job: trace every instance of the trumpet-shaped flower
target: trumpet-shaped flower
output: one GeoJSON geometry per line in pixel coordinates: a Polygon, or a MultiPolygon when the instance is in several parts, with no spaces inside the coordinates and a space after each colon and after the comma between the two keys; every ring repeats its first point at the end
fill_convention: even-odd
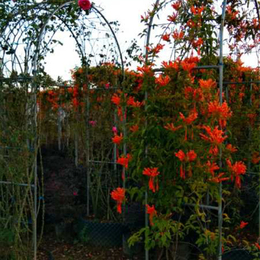
{"type": "Polygon", "coordinates": [[[189,117],[185,117],[181,112],[179,114],[182,120],[188,125],[190,124],[197,119],[198,115],[198,113],[194,110],[190,112],[188,116],[189,117]]]}
{"type": "Polygon", "coordinates": [[[115,93],[112,97],[111,100],[115,105],[119,106],[121,101],[119,96],[115,93]]]}
{"type": "Polygon", "coordinates": [[[120,135],[114,134],[116,135],[112,138],[112,142],[118,145],[120,145],[120,144],[123,139],[123,137],[122,132],[120,135]]]}
{"type": "Polygon", "coordinates": [[[126,168],[124,169],[128,169],[128,165],[131,158],[131,155],[129,154],[125,155],[127,156],[122,155],[119,159],[118,157],[117,163],[123,166],[124,167],[126,168]]]}
{"type": "Polygon", "coordinates": [[[151,227],[152,226],[154,225],[153,221],[153,217],[157,215],[157,210],[156,212],[155,207],[154,205],[150,206],[147,204],[146,203],[147,214],[149,214],[149,219],[151,227]]]}
{"type": "Polygon", "coordinates": [[[185,153],[181,150],[179,150],[179,151],[175,153],[175,155],[178,159],[179,158],[180,161],[184,161],[186,158],[186,157],[185,153]]]}
{"type": "Polygon", "coordinates": [[[156,187],[154,182],[156,175],[157,177],[160,173],[159,171],[158,173],[158,168],[145,168],[143,171],[143,175],[146,175],[150,177],[149,182],[149,189],[153,191],[154,192],[159,189],[158,185],[158,181],[157,180],[156,187]]]}
{"type": "Polygon", "coordinates": [[[172,124],[174,123],[169,123],[163,127],[166,129],[174,132],[181,128],[182,128],[182,126],[178,126],[176,127],[172,124]]]}
{"type": "Polygon", "coordinates": [[[223,137],[224,133],[220,128],[219,130],[217,125],[214,129],[210,128],[212,127],[206,126],[201,127],[206,130],[207,135],[200,133],[200,135],[202,139],[215,145],[219,145],[219,144],[223,143],[223,142],[227,137],[228,136],[224,136],[223,137]]]}
{"type": "Polygon", "coordinates": [[[226,160],[228,168],[231,172],[231,180],[233,180],[235,176],[235,183],[236,187],[241,188],[241,181],[240,176],[245,174],[246,172],[246,165],[241,161],[236,162],[232,165],[231,161],[228,159],[226,160]]]}
{"type": "Polygon", "coordinates": [[[248,224],[248,222],[241,221],[240,225],[240,229],[246,228],[244,227],[247,226],[248,224]]]}
{"type": "Polygon", "coordinates": [[[139,127],[138,125],[134,125],[130,127],[130,131],[133,132],[133,133],[138,131],[139,127]]]}
{"type": "Polygon", "coordinates": [[[119,188],[117,188],[111,192],[111,195],[112,199],[116,201],[117,203],[117,212],[121,214],[122,212],[122,204],[125,198],[125,189],[123,188],[117,187],[119,188]]]}
{"type": "Polygon", "coordinates": [[[231,117],[232,113],[230,110],[230,109],[227,104],[227,102],[223,102],[221,105],[218,100],[217,102],[215,99],[215,101],[209,102],[208,107],[208,113],[214,117],[218,119],[219,123],[219,124],[222,128],[226,126],[226,121],[231,117]]]}

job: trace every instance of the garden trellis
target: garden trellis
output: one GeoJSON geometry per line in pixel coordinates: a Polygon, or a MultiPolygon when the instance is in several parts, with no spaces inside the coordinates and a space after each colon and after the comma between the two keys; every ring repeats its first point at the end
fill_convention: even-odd
{"type": "MultiPolygon", "coordinates": [[[[6,232],[6,236],[10,238],[11,242],[15,241],[14,255],[19,259],[30,254],[30,241],[33,241],[34,260],[36,259],[37,247],[37,218],[40,207],[44,208],[43,179],[43,172],[37,168],[41,165],[38,149],[43,144],[41,126],[38,116],[39,105],[37,99],[39,92],[52,86],[65,85],[61,82],[54,82],[44,71],[44,58],[49,52],[53,53],[54,44],[61,44],[60,39],[54,38],[57,32],[67,31],[75,39],[76,50],[79,54],[82,66],[98,65],[107,62],[112,62],[121,66],[122,71],[124,71],[121,51],[115,34],[117,22],[108,22],[98,7],[92,6],[89,15],[82,11],[74,1],[51,3],[34,3],[34,1],[1,1],[1,122],[1,200],[1,224],[6,232]],[[31,239],[24,240],[24,236],[29,238],[32,233],[31,239]],[[22,242],[28,241],[27,245],[22,242]]],[[[59,109],[58,124],[58,137],[59,149],[61,149],[62,117],[62,109],[59,109]]],[[[87,138],[86,145],[87,167],[89,162],[89,130],[87,127],[86,132],[87,138]]],[[[86,112],[84,121],[89,122],[89,110],[88,97],[86,96],[85,104],[86,112]]],[[[75,163],[78,164],[78,136],[75,137],[75,163]]],[[[86,189],[88,203],[87,207],[89,215],[89,185],[86,189]]],[[[85,80],[89,71],[84,70],[85,80]]],[[[88,182],[91,176],[88,170],[88,182]]],[[[66,89],[70,88],[67,84],[66,89]]]]}
{"type": "MultiPolygon", "coordinates": [[[[86,166],[87,175],[86,188],[86,210],[88,217],[91,213],[117,219],[110,207],[110,192],[117,205],[118,212],[123,212],[121,220],[127,224],[129,213],[128,205],[123,205],[126,196],[131,200],[137,198],[146,210],[145,227],[133,234],[129,241],[133,243],[143,238],[146,249],[145,257],[149,260],[149,251],[156,247],[162,248],[158,255],[158,260],[163,257],[176,259],[179,238],[183,240],[190,230],[197,232],[197,240],[185,244],[196,243],[201,259],[222,259],[223,251],[228,249],[232,239],[236,240],[230,228],[240,232],[247,225],[242,221],[240,230],[236,226],[240,207],[230,209],[232,221],[223,209],[237,200],[242,201],[238,191],[247,165],[247,174],[259,176],[259,71],[244,67],[238,62],[223,57],[223,30],[228,27],[230,35],[234,36],[235,42],[230,41],[230,48],[238,49],[250,41],[250,48],[257,48],[259,20],[246,20],[244,16],[236,20],[241,3],[222,1],[222,14],[217,16],[209,2],[185,1],[157,1],[152,8],[142,19],[148,28],[141,34],[146,37],[145,52],[134,58],[141,63],[136,71],[125,70],[121,51],[112,26],[117,23],[109,23],[96,6],[92,5],[91,11],[82,12],[72,0],[63,4],[31,3],[24,1],[3,3],[1,26],[1,163],[1,198],[5,199],[1,206],[1,218],[7,238],[14,236],[16,255],[26,252],[22,244],[23,236],[32,236],[35,260],[37,249],[37,218],[39,207],[44,205],[41,173],[41,154],[37,152],[42,145],[57,144],[58,150],[67,149],[72,153],[77,167],[86,166]],[[75,40],[81,63],[72,73],[72,82],[54,82],[44,71],[44,58],[61,39],[55,38],[56,32],[67,30],[75,40]],[[170,7],[173,11],[164,24],[158,27],[154,21],[156,15],[170,7]],[[171,53],[169,62],[163,62],[163,69],[156,69],[154,65],[162,49],[171,53]],[[151,36],[154,28],[161,28],[158,44],[152,45],[151,36]],[[10,231],[11,224],[16,225],[16,232],[10,231]],[[242,27],[241,31],[237,30],[239,21],[242,27]],[[241,127],[240,120],[249,127],[241,127]],[[238,45],[242,37],[247,40],[238,45]],[[234,181],[236,188],[229,188],[234,181]],[[119,168],[118,164],[122,165],[122,176],[119,168]],[[224,224],[230,223],[229,230],[224,224]],[[233,156],[238,147],[239,152],[233,156]]],[[[257,246],[250,241],[246,248],[257,256],[257,246]]],[[[258,4],[254,1],[252,12],[259,18],[258,4]]],[[[253,185],[258,189],[258,180],[253,179],[253,185]]],[[[247,5],[252,8],[250,0],[247,5]]]]}

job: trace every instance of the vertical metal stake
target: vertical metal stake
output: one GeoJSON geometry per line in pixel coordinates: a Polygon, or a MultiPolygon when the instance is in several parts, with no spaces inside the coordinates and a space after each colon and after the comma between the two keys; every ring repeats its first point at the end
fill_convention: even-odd
{"type": "MultiPolygon", "coordinates": [[[[219,60],[219,101],[221,105],[223,101],[222,97],[223,89],[223,34],[224,28],[225,14],[227,2],[227,0],[223,0],[222,7],[222,13],[220,29],[219,42],[220,47],[219,60]]],[[[222,260],[222,229],[223,219],[222,198],[222,183],[220,183],[219,186],[219,193],[218,214],[218,224],[219,236],[218,255],[218,260],[222,260]]],[[[221,169],[222,165],[222,149],[220,149],[219,166],[221,169]]]]}
{"type": "Polygon", "coordinates": [[[58,109],[58,149],[60,152],[61,148],[61,133],[62,129],[61,122],[61,116],[62,110],[60,106],[58,109]]]}

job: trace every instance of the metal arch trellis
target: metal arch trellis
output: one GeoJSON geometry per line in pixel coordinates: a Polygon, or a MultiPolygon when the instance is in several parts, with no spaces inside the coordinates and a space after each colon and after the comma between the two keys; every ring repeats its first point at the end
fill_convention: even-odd
{"type": "MultiPolygon", "coordinates": [[[[193,69],[217,69],[219,73],[218,81],[219,95],[219,100],[220,106],[223,102],[223,85],[228,85],[233,83],[231,82],[224,82],[223,79],[224,67],[223,58],[223,54],[224,36],[223,38],[225,22],[225,17],[227,6],[227,0],[223,0],[221,8],[222,9],[220,25],[218,37],[218,44],[219,52],[218,65],[205,65],[196,67],[193,69]]],[[[223,212],[222,197],[222,184],[220,181],[218,190],[219,192],[218,206],[205,205],[185,204],[188,206],[197,206],[210,210],[216,210],[218,213],[218,256],[217,256],[219,260],[222,260],[223,253],[222,250],[223,243],[222,238],[223,212]]],[[[150,17],[147,23],[147,29],[144,31],[146,36],[146,43],[144,51],[144,64],[148,65],[154,62],[155,55],[149,61],[148,46],[150,46],[150,41],[151,33],[153,28],[153,21],[155,14],[159,12],[162,8],[171,2],[156,0],[153,5],[153,9],[150,13],[150,17]]],[[[259,210],[258,219],[259,230],[258,241],[260,236],[260,198],[259,196],[258,206],[259,210]]],[[[145,211],[145,226],[148,227],[149,226],[148,215],[147,211],[145,211]]],[[[221,169],[222,166],[222,151],[220,148],[219,165],[221,169]]],[[[146,189],[144,201],[146,205],[148,202],[148,193],[146,189]]],[[[257,13],[259,19],[259,10],[258,5],[256,0],[255,2],[255,6],[257,13]]],[[[149,250],[146,249],[145,254],[145,259],[148,260],[149,258],[149,250]]],[[[249,83],[251,87],[252,82],[234,82],[234,84],[244,84],[249,83]]],[[[148,98],[149,93],[146,89],[145,94],[145,100],[146,102],[148,98]]],[[[145,153],[146,157],[148,154],[148,144],[146,144],[145,153]]],[[[259,173],[251,172],[253,173],[248,172],[246,173],[252,174],[256,174],[260,176],[259,173]]],[[[155,73],[157,71],[163,71],[160,69],[154,69],[155,73]]],[[[147,103],[145,102],[145,111],[147,108],[147,103]]],[[[256,85],[260,83],[259,81],[255,81],[256,85]]],[[[147,121],[145,121],[146,127],[147,125],[147,121]]],[[[168,27],[165,28],[165,33],[168,27]]],[[[161,40],[161,36],[159,42],[159,44],[161,40]]],[[[260,191],[259,194],[260,197],[260,191]]]]}
{"type": "MultiPolygon", "coordinates": [[[[31,99],[28,104],[30,109],[29,122],[28,126],[31,128],[32,135],[31,139],[27,139],[27,143],[35,152],[33,165],[34,179],[33,184],[18,183],[18,185],[25,186],[31,185],[34,189],[34,194],[33,198],[34,202],[33,209],[33,243],[34,259],[37,259],[37,224],[38,192],[37,187],[38,183],[37,154],[36,152],[38,148],[37,119],[37,93],[39,89],[38,82],[39,71],[41,70],[40,66],[40,62],[42,59],[42,50],[48,51],[48,43],[50,43],[52,39],[41,47],[49,21],[55,16],[65,25],[72,35],[75,40],[81,55],[82,65],[86,65],[87,64],[84,46],[79,43],[77,35],[73,35],[73,31],[70,27],[57,13],[63,9],[72,6],[76,1],[69,1],[60,6],[53,11],[47,10],[48,4],[31,5],[27,6],[20,11],[19,9],[13,8],[9,17],[13,18],[17,21],[15,26],[9,30],[9,21],[7,21],[6,26],[1,28],[2,47],[8,46],[2,51],[3,55],[1,67],[1,82],[11,81],[14,82],[20,79],[22,83],[27,81],[28,79],[31,84],[27,85],[27,89],[30,93],[31,99]],[[29,9],[31,11],[35,18],[40,17],[44,19],[39,33],[35,35],[33,40],[27,38],[27,46],[25,50],[27,58],[21,62],[17,54],[18,43],[15,49],[13,49],[13,43],[8,42],[8,37],[4,38],[5,34],[9,36],[13,36],[13,42],[20,31],[21,33],[17,41],[21,39],[23,34],[30,27],[25,28],[25,31],[20,30],[26,22],[30,24],[30,20],[25,20],[21,22],[17,17],[28,12],[29,9]],[[7,72],[9,69],[7,62],[5,60],[5,54],[9,48],[10,51],[9,55],[11,55],[11,66],[9,76],[7,72]],[[20,72],[22,76],[17,77],[17,76],[10,73],[15,71],[18,72],[15,68],[15,64],[18,64],[20,72]],[[15,29],[19,23],[20,29],[15,29]],[[31,61],[31,68],[29,65],[29,61],[31,61]],[[45,11],[45,15],[41,14],[45,11]],[[33,55],[28,55],[33,52],[33,55]],[[30,71],[33,75],[30,76],[30,71]],[[14,30],[18,30],[15,33],[14,30]],[[22,67],[24,64],[24,70],[22,67]]],[[[90,11],[94,11],[102,19],[112,35],[118,50],[122,75],[124,75],[124,64],[120,47],[115,33],[111,25],[99,9],[93,5],[90,11]]],[[[2,185],[12,184],[12,182],[6,181],[1,181],[2,185]]],[[[87,116],[88,118],[89,102],[88,97],[86,106],[87,110],[87,116]]],[[[89,186],[87,187],[88,199],[88,213],[89,211],[89,186]]],[[[89,136],[89,129],[87,129],[87,140],[89,136]]],[[[89,162],[89,158],[87,158],[87,165],[89,162]]],[[[57,29],[55,29],[53,35],[54,35],[57,29]]]]}

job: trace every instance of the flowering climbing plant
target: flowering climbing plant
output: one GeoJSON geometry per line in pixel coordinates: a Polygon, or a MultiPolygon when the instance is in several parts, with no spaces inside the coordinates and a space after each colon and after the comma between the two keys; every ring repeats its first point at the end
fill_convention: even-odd
{"type": "MultiPolygon", "coordinates": [[[[150,221],[149,231],[144,228],[143,232],[149,232],[149,239],[145,241],[148,248],[158,245],[168,247],[176,231],[182,239],[188,234],[188,230],[193,229],[198,233],[197,244],[201,245],[206,242],[208,237],[212,237],[210,254],[216,254],[217,242],[217,227],[213,226],[211,230],[198,223],[211,221],[207,216],[204,210],[198,207],[204,203],[205,197],[209,196],[209,205],[218,205],[219,196],[217,192],[221,183],[225,191],[223,196],[224,204],[232,202],[243,186],[242,181],[247,172],[248,167],[256,170],[259,163],[259,156],[255,142],[259,143],[259,138],[247,144],[249,150],[245,157],[243,151],[245,143],[241,140],[237,139],[233,132],[245,139],[244,127],[246,124],[253,137],[260,130],[255,120],[250,126],[250,118],[247,113],[259,115],[259,86],[254,85],[250,92],[245,84],[242,92],[238,93],[238,86],[231,84],[231,88],[226,87],[227,95],[223,95],[223,103],[219,102],[219,93],[217,81],[217,74],[212,70],[196,69],[204,64],[201,58],[193,56],[182,60],[177,60],[173,62],[163,62],[164,69],[158,74],[154,74],[152,66],[139,67],[137,71],[131,73],[137,81],[127,88],[127,93],[119,93],[112,96],[111,101],[122,116],[122,109],[126,108],[128,137],[116,134],[111,140],[122,148],[124,140],[129,146],[128,154],[119,156],[117,161],[127,170],[126,181],[133,180],[137,183],[126,190],[124,201],[127,208],[127,193],[132,198],[139,198],[145,204],[144,193],[148,191],[148,199],[146,208],[150,221]],[[186,205],[197,205],[186,221],[176,221],[177,215],[181,220],[187,210],[186,205]],[[245,101],[254,96],[254,102],[250,104],[245,101]],[[237,95],[241,95],[240,99],[231,99],[237,95]],[[145,97],[145,91],[149,93],[146,101],[145,97]],[[233,124],[243,119],[239,124],[233,124]]],[[[243,66],[241,62],[236,62],[227,57],[224,62],[232,71],[226,70],[227,76],[224,81],[240,81],[238,71],[250,71],[250,77],[255,81],[259,80],[259,72],[243,66]]],[[[137,232],[130,240],[131,243],[139,239],[142,232],[137,232]]],[[[224,244],[223,251],[230,242],[230,237],[223,237],[224,244]]],[[[225,213],[224,223],[230,223],[232,218],[225,213]]]]}
{"type": "MultiPolygon", "coordinates": [[[[172,242],[187,237],[192,229],[196,235],[193,242],[200,247],[204,247],[208,255],[214,258],[218,252],[218,227],[214,222],[214,218],[200,206],[204,204],[217,206],[220,202],[219,187],[223,186],[223,253],[231,246],[236,246],[242,241],[231,234],[230,227],[240,225],[240,230],[250,228],[236,215],[243,208],[233,204],[236,199],[242,203],[239,194],[243,192],[243,182],[250,171],[257,171],[259,164],[259,108],[259,70],[244,66],[240,59],[234,60],[229,56],[224,59],[224,90],[220,98],[217,69],[211,68],[206,69],[202,66],[218,63],[217,53],[218,47],[214,26],[219,25],[220,20],[211,3],[204,4],[196,1],[172,1],[173,14],[168,16],[169,26],[164,25],[160,43],[146,46],[146,55],[139,55],[140,66],[130,74],[135,78],[135,82],[127,86],[125,93],[115,94],[111,100],[121,116],[127,115],[127,137],[122,138],[129,148],[128,153],[132,155],[129,163],[123,166],[127,170],[126,181],[131,180],[131,185],[126,192],[125,204],[131,199],[141,201],[146,207],[146,211],[149,216],[150,226],[140,230],[129,239],[131,245],[145,236],[145,244],[148,249],[157,246],[168,249],[172,242]],[[161,69],[157,71],[153,62],[155,58],[159,57],[165,46],[172,42],[180,57],[161,63],[161,69]],[[179,29],[172,29],[171,25],[180,24],[179,29]],[[227,205],[233,205],[233,210],[227,210],[227,205]],[[245,82],[255,82],[251,84],[245,82]]],[[[226,25],[231,35],[235,32],[232,24],[236,21],[242,27],[242,17],[246,15],[239,4],[235,5],[237,13],[232,13],[233,0],[228,4],[226,25]]],[[[259,247],[256,235],[242,245],[257,255],[259,247]]],[[[141,21],[149,25],[149,20],[163,6],[164,2],[143,16],[141,21]]],[[[259,36],[247,35],[254,43],[259,40],[259,36]]],[[[244,40],[235,38],[235,45],[240,46],[244,40]]],[[[259,27],[259,21],[255,23],[254,28],[259,27]]],[[[121,139],[120,145],[124,145],[121,139]]]]}

